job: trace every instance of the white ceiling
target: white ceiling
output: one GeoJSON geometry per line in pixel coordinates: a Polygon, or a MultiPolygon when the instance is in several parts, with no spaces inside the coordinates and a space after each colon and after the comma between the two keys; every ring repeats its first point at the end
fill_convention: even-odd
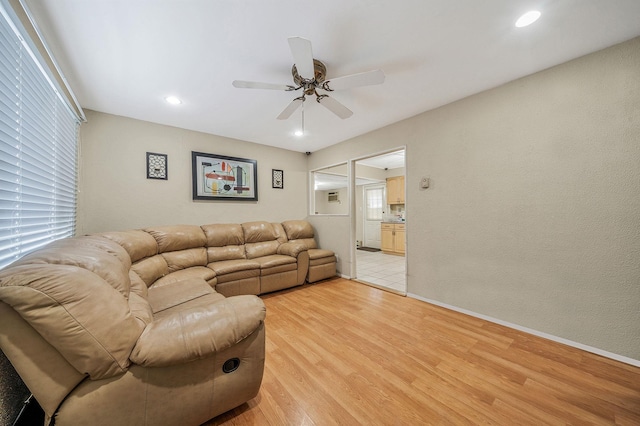
{"type": "Polygon", "coordinates": [[[398,168],[405,167],[405,152],[406,151],[402,150],[381,155],[360,160],[358,160],[358,164],[362,164],[366,166],[373,167],[381,169],[393,169],[398,168]]]}
{"type": "Polygon", "coordinates": [[[351,0],[271,0],[25,0],[83,108],[304,152],[317,150],[532,73],[640,35],[640,0],[351,0]],[[331,95],[354,112],[354,116],[343,121],[315,102],[305,102],[305,137],[299,138],[292,134],[301,125],[299,112],[284,122],[275,118],[299,92],[235,89],[231,84],[235,79],[292,85],[291,73],[292,59],[286,38],[299,35],[312,41],[314,57],[326,63],[329,78],[381,68],[387,77],[384,84],[336,92],[331,95]],[[542,11],[540,20],[527,28],[514,28],[515,19],[532,8],[542,11]],[[162,100],[170,94],[180,97],[184,104],[173,107],[162,100]]]}

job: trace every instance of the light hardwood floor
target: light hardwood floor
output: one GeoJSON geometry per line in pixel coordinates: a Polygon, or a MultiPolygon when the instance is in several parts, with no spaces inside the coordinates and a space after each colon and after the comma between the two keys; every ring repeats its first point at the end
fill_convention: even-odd
{"type": "Polygon", "coordinates": [[[594,424],[640,425],[640,368],[621,363],[482,320],[344,279],[337,279],[263,296],[267,308],[266,361],[262,386],[257,398],[211,421],[207,425],[390,425],[455,424],[534,425],[594,424]]]}

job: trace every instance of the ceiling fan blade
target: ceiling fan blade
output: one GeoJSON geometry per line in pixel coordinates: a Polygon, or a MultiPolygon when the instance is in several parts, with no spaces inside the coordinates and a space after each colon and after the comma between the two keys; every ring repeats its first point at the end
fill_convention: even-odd
{"type": "Polygon", "coordinates": [[[327,80],[322,87],[328,90],[340,90],[363,86],[382,84],[385,79],[385,75],[382,70],[374,70],[350,75],[327,80]]]}
{"type": "Polygon", "coordinates": [[[304,79],[313,80],[315,79],[315,75],[312,50],[311,42],[309,40],[299,37],[290,37],[288,40],[290,48],[298,74],[304,79]]]}
{"type": "Polygon", "coordinates": [[[296,98],[283,110],[277,118],[277,119],[281,120],[285,120],[289,118],[302,104],[304,99],[300,98],[296,98]]]}
{"type": "Polygon", "coordinates": [[[286,91],[290,91],[295,90],[295,87],[288,85],[276,84],[256,82],[236,80],[235,79],[232,83],[233,86],[237,88],[260,89],[282,90],[286,91]]]}
{"type": "Polygon", "coordinates": [[[333,98],[326,95],[317,98],[317,100],[320,104],[324,106],[336,115],[342,119],[346,119],[353,115],[353,112],[339,102],[333,98]]]}

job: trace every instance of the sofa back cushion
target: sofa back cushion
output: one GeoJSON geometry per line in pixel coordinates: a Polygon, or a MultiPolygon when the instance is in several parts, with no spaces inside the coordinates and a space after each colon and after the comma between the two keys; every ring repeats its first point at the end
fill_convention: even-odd
{"type": "Polygon", "coordinates": [[[246,255],[248,259],[254,259],[260,257],[277,254],[277,251],[280,244],[276,239],[272,241],[268,241],[256,243],[249,243],[245,244],[245,249],[246,255]]]}
{"type": "Polygon", "coordinates": [[[241,224],[209,224],[201,227],[207,238],[207,255],[209,263],[219,261],[241,259],[246,259],[244,247],[244,236],[241,224]]]}
{"type": "Polygon", "coordinates": [[[207,239],[201,227],[194,225],[177,225],[175,226],[160,226],[147,228],[143,230],[154,237],[158,245],[158,253],[189,249],[192,248],[205,247],[207,239]]]}
{"type": "MultiPolygon", "coordinates": [[[[85,269],[81,266],[51,262],[11,266],[0,271],[0,300],[9,305],[26,321],[78,371],[96,380],[124,373],[129,365],[129,355],[145,325],[131,314],[128,300],[116,289],[95,271],[85,269]]],[[[96,263],[110,267],[114,265],[97,258],[96,263]]],[[[103,252],[102,257],[111,256],[103,252]]],[[[59,255],[66,258],[66,252],[59,255]]]]}
{"type": "Polygon", "coordinates": [[[206,243],[207,247],[241,246],[244,244],[244,236],[242,226],[239,224],[211,224],[200,226],[206,237],[206,243]]]}
{"type": "Polygon", "coordinates": [[[121,246],[110,240],[95,236],[84,236],[82,237],[70,238],[54,241],[41,249],[26,255],[11,265],[14,266],[32,264],[53,264],[77,266],[95,273],[107,282],[125,298],[129,298],[130,286],[129,271],[131,264],[129,256],[121,246]]]}
{"type": "Polygon", "coordinates": [[[246,256],[249,259],[276,254],[279,244],[276,232],[272,224],[265,221],[260,221],[256,222],[251,222],[243,223],[242,227],[244,235],[246,256]]]}
{"type": "Polygon", "coordinates": [[[300,220],[292,220],[288,221],[282,222],[282,225],[286,233],[289,240],[293,240],[310,238],[314,238],[314,231],[312,225],[308,221],[300,220]]]}
{"type": "Polygon", "coordinates": [[[288,240],[286,233],[281,223],[272,223],[272,224],[277,241],[281,244],[286,243],[288,240]]]}
{"type": "Polygon", "coordinates": [[[318,248],[314,238],[314,231],[312,226],[309,222],[302,220],[292,220],[283,222],[282,225],[289,241],[302,243],[309,249],[313,249],[318,248]]]}
{"type": "Polygon", "coordinates": [[[268,222],[264,221],[258,221],[256,222],[248,222],[241,224],[243,230],[245,243],[255,243],[259,242],[272,241],[276,240],[276,233],[272,224],[268,222]]]}
{"type": "Polygon", "coordinates": [[[207,247],[207,257],[209,263],[214,262],[227,260],[244,259],[246,258],[244,246],[242,245],[237,245],[235,246],[211,247],[207,247]]]}
{"type": "Polygon", "coordinates": [[[169,273],[195,266],[207,266],[207,249],[203,246],[198,248],[194,248],[162,253],[161,255],[165,260],[167,264],[169,273]]]}
{"type": "Polygon", "coordinates": [[[107,238],[117,243],[125,249],[129,255],[132,263],[134,263],[142,259],[158,254],[158,245],[155,239],[148,233],[141,230],[131,230],[129,231],[122,231],[106,232],[98,234],[97,235],[107,238]]]}
{"type": "Polygon", "coordinates": [[[169,267],[165,258],[161,255],[156,255],[141,260],[133,264],[131,268],[144,282],[147,287],[151,286],[156,280],[168,274],[169,272],[169,267]]]}

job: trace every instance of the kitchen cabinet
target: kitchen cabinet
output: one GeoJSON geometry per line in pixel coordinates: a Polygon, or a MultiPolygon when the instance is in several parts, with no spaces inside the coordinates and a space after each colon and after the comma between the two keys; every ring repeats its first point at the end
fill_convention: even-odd
{"type": "Polygon", "coordinates": [[[405,255],[405,236],[406,238],[405,224],[391,223],[381,223],[381,249],[383,252],[388,254],[405,255]]]}
{"type": "Polygon", "coordinates": [[[398,204],[405,204],[405,176],[397,176],[395,177],[391,177],[386,179],[387,196],[387,204],[391,205],[398,204]]]}

